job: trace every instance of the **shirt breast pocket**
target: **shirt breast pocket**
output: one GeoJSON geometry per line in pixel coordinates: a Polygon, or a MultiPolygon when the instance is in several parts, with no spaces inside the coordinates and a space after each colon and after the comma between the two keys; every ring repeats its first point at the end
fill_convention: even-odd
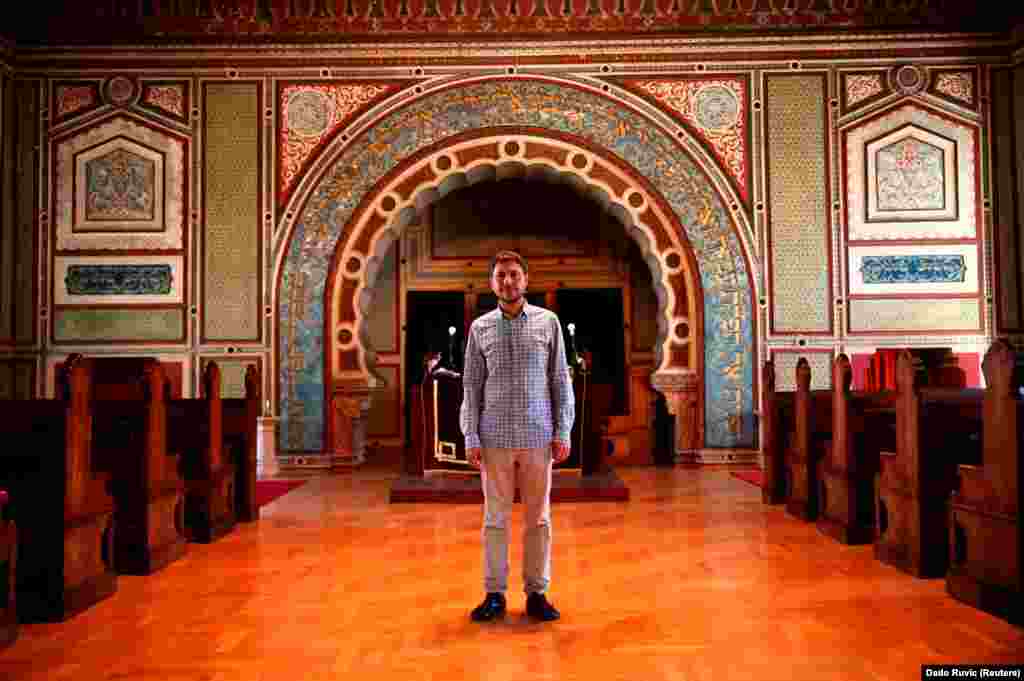
{"type": "Polygon", "coordinates": [[[550,347],[550,343],[544,338],[538,337],[534,337],[528,340],[529,355],[531,364],[542,370],[548,366],[550,347]]]}
{"type": "Polygon", "coordinates": [[[488,366],[493,368],[500,359],[498,349],[499,340],[496,333],[490,332],[485,332],[480,334],[479,339],[479,345],[480,351],[484,358],[488,366]]]}

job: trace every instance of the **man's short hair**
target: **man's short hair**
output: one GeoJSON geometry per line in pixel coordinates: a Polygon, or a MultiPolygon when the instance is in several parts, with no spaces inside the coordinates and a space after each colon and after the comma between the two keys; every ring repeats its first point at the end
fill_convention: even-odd
{"type": "Polygon", "coordinates": [[[519,264],[525,274],[528,274],[528,266],[525,258],[513,251],[507,250],[502,250],[495,254],[491,262],[489,272],[489,278],[493,278],[494,271],[498,263],[507,262],[514,262],[519,264]]]}

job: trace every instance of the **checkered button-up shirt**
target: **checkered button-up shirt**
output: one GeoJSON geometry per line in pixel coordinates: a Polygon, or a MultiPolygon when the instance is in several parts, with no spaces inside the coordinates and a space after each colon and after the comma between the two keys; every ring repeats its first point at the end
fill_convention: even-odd
{"type": "Polygon", "coordinates": [[[477,318],[471,325],[467,342],[463,373],[464,394],[460,415],[460,423],[467,448],[543,448],[556,439],[568,443],[575,415],[574,399],[559,320],[555,312],[525,303],[518,317],[508,320],[498,308],[477,318]]]}

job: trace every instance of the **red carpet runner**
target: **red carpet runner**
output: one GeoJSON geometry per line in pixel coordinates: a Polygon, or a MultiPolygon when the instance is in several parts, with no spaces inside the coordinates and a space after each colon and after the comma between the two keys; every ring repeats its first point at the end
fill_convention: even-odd
{"type": "Polygon", "coordinates": [[[764,479],[763,472],[760,470],[749,470],[745,471],[738,471],[730,473],[732,476],[745,481],[759,487],[763,487],[764,479]]]}
{"type": "Polygon", "coordinates": [[[306,483],[306,480],[257,480],[256,484],[255,493],[257,505],[261,507],[294,489],[306,483]]]}

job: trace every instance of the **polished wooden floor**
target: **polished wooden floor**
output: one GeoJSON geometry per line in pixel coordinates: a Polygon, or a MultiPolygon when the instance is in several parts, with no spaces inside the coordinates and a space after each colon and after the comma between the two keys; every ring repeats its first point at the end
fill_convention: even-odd
{"type": "Polygon", "coordinates": [[[266,506],[259,524],[244,526],[212,546],[190,545],[187,556],[155,576],[120,578],[117,595],[63,624],[23,626],[19,642],[0,654],[0,679],[48,680],[150,679],[191,681],[365,679],[374,681],[563,679],[568,680],[813,680],[920,679],[922,664],[1024,662],[1024,630],[948,598],[942,580],[918,580],[874,561],[870,547],[843,547],[775,507],[762,506],[758,488],[730,476],[725,469],[619,468],[632,493],[632,501],[555,505],[551,601],[562,611],[562,621],[538,625],[525,618],[519,576],[521,506],[516,507],[508,617],[502,623],[472,624],[467,613],[481,598],[480,507],[430,504],[388,505],[391,471],[367,470],[315,479],[266,506]]]}

